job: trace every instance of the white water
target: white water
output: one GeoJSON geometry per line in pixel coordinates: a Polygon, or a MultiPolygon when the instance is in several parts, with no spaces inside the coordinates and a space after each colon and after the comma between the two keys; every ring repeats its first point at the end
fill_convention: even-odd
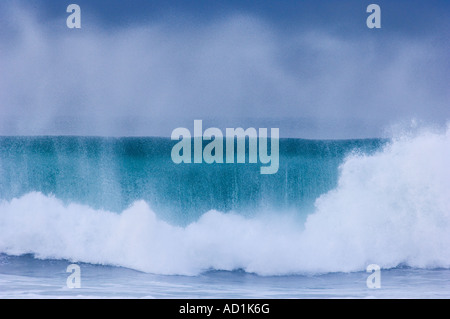
{"type": "Polygon", "coordinates": [[[364,270],[368,264],[375,263],[386,269],[401,264],[421,268],[450,268],[450,166],[450,130],[444,133],[423,133],[416,136],[396,139],[383,150],[371,156],[352,155],[342,164],[338,187],[317,199],[315,213],[311,214],[304,225],[278,212],[250,219],[231,213],[207,212],[196,222],[184,228],[173,226],[159,219],[145,201],[137,202],[120,214],[97,210],[77,204],[64,205],[60,200],[37,193],[30,193],[20,198],[0,203],[0,252],[12,255],[31,253],[42,259],[66,259],[76,262],[116,265],[158,274],[178,274],[195,275],[209,269],[225,270],[242,269],[264,275],[274,275],[364,270]]]}

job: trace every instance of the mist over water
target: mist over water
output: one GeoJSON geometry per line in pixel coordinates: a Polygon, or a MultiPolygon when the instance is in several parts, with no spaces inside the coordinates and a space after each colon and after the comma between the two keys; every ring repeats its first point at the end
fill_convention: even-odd
{"type": "Polygon", "coordinates": [[[421,37],[398,33],[357,33],[345,35],[314,26],[280,31],[259,15],[230,12],[217,19],[196,24],[188,20],[148,20],[136,24],[105,28],[94,15],[83,15],[84,27],[76,32],[66,29],[63,17],[43,19],[23,3],[2,2],[0,13],[0,135],[0,156],[0,252],[13,255],[31,253],[38,257],[123,266],[159,274],[198,274],[208,269],[225,270],[241,269],[263,275],[364,270],[366,264],[375,263],[388,268],[400,265],[423,268],[449,267],[449,155],[449,132],[423,131],[411,136],[364,140],[356,138],[390,136],[386,130],[391,124],[414,119],[443,128],[450,115],[448,81],[448,44],[438,36],[421,37]],[[202,119],[207,127],[279,127],[281,137],[313,138],[317,140],[283,139],[280,144],[280,169],[274,176],[260,176],[259,165],[174,165],[169,156],[173,142],[167,138],[176,127],[191,127],[193,119],[202,119]],[[127,139],[120,136],[159,136],[127,139]]]}
{"type": "MultiPolygon", "coordinates": [[[[381,28],[371,29],[366,24],[367,4],[358,0],[334,1],[140,1],[80,0],[82,29],[70,29],[66,24],[68,3],[50,0],[0,0],[0,298],[373,298],[448,298],[450,278],[450,107],[450,78],[448,1],[377,2],[381,9],[381,28]],[[176,163],[176,143],[170,137],[180,131],[186,136],[207,136],[207,127],[225,133],[228,127],[279,132],[279,167],[275,174],[261,174],[266,162],[260,155],[258,163],[236,163],[223,163],[176,163]],[[370,263],[381,266],[381,289],[368,289],[366,268],[370,263]],[[81,288],[69,289],[67,266],[74,263],[81,267],[81,288]]],[[[259,155],[266,153],[259,143],[259,155]]]]}
{"type": "Polygon", "coordinates": [[[450,114],[447,102],[450,98],[447,90],[449,63],[447,45],[438,37],[423,38],[393,33],[341,34],[312,26],[279,31],[259,15],[231,13],[214,20],[196,24],[188,19],[165,19],[106,28],[86,11],[83,15],[83,29],[71,30],[65,26],[66,13],[43,21],[38,7],[34,13],[27,5],[8,4],[0,12],[0,135],[169,136],[176,127],[192,127],[193,119],[202,119],[212,127],[279,127],[281,136],[320,139],[383,137],[385,128],[399,121],[417,118],[429,123],[444,125],[450,114]]]}

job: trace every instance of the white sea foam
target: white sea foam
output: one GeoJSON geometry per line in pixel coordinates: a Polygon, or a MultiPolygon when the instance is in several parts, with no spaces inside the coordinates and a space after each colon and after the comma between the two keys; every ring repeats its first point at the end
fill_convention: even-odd
{"type": "Polygon", "coordinates": [[[416,136],[395,139],[381,151],[372,155],[351,155],[342,163],[338,187],[316,200],[316,211],[308,217],[304,226],[276,212],[250,219],[236,214],[208,211],[197,221],[185,227],[173,226],[159,219],[153,210],[143,201],[136,202],[120,214],[98,210],[77,204],[66,205],[56,198],[38,193],[32,193],[0,204],[0,252],[15,255],[31,253],[40,258],[66,259],[70,261],[117,265],[159,274],[181,274],[194,275],[209,269],[233,270],[238,268],[264,275],[312,272],[360,271],[373,262],[384,268],[394,267],[400,264],[421,268],[450,267],[450,143],[450,130],[444,133],[423,133],[416,136]]]}

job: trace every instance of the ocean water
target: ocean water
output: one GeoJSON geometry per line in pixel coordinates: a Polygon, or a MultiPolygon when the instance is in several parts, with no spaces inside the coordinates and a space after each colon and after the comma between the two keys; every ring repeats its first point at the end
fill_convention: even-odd
{"type": "Polygon", "coordinates": [[[90,298],[445,298],[450,298],[450,129],[443,132],[428,131],[389,139],[325,140],[280,139],[280,168],[276,175],[260,175],[260,164],[174,164],[169,154],[175,142],[165,138],[37,137],[0,137],[0,297],[5,298],[90,298]],[[77,263],[81,270],[81,288],[69,289],[66,284],[67,265],[77,263]],[[368,289],[366,267],[375,263],[381,267],[381,288],[368,289]]]}

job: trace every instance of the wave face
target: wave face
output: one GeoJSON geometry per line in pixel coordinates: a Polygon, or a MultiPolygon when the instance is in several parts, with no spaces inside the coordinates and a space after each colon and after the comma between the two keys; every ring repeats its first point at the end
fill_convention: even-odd
{"type": "Polygon", "coordinates": [[[375,263],[385,268],[401,265],[426,268],[450,267],[450,195],[450,133],[427,133],[386,141],[380,140],[328,141],[280,140],[280,169],[276,175],[259,175],[259,165],[227,164],[172,164],[169,153],[174,142],[160,138],[121,139],[65,137],[37,138],[13,137],[1,139],[0,159],[0,252],[13,255],[31,253],[40,258],[66,259],[78,262],[117,265],[154,273],[195,275],[210,269],[231,270],[239,269],[264,275],[275,275],[364,270],[368,264],[375,263]]]}
{"type": "Polygon", "coordinates": [[[280,168],[277,174],[261,177],[259,164],[176,164],[172,162],[171,151],[176,142],[165,138],[104,138],[82,137],[0,137],[0,199],[10,200],[35,191],[48,195],[53,195],[67,203],[79,203],[98,209],[120,212],[129,207],[136,201],[145,200],[163,218],[172,223],[186,225],[196,220],[208,210],[235,211],[249,216],[263,209],[279,209],[312,210],[315,198],[336,186],[338,175],[337,168],[347,154],[355,149],[365,152],[373,152],[383,144],[382,140],[326,141],[312,141],[293,139],[280,140],[280,168]]]}

